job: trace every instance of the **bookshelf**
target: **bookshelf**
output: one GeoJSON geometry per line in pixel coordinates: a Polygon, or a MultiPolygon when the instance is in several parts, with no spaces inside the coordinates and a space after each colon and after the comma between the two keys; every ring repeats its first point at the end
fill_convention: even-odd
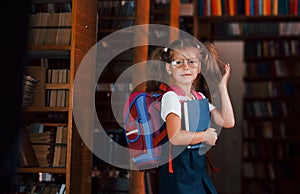
{"type": "MultiPolygon", "coordinates": [[[[113,112],[111,100],[112,94],[127,97],[131,93],[132,89],[131,79],[116,83],[119,76],[129,67],[133,64],[134,52],[134,48],[130,48],[114,57],[107,65],[98,79],[95,94],[95,106],[99,121],[106,132],[111,139],[111,142],[115,142],[121,145],[125,146],[126,141],[123,133],[122,126],[117,122],[113,112]]],[[[137,0],[116,1],[98,0],[98,13],[99,17],[98,22],[98,27],[97,40],[99,41],[109,35],[117,31],[139,23],[139,20],[144,20],[137,17],[138,13],[137,6],[144,8],[148,3],[137,0]]],[[[93,175],[92,182],[92,193],[101,193],[105,192],[114,193],[129,193],[131,188],[130,187],[131,172],[129,170],[114,166],[105,161],[102,160],[95,155],[93,155],[93,162],[91,170],[93,175]]],[[[128,41],[131,41],[133,36],[131,31],[123,30],[124,36],[129,36],[128,40],[111,40],[111,46],[124,45],[129,45],[128,41]]],[[[101,133],[94,132],[95,146],[97,146],[97,140],[101,134],[101,133]]],[[[108,149],[112,155],[109,157],[114,157],[113,147],[112,143],[108,149]]],[[[122,118],[122,110],[118,109],[118,118],[122,118]]],[[[121,103],[114,106],[122,107],[121,103]]],[[[100,142],[98,146],[101,147],[100,142]]]]}
{"type": "Polygon", "coordinates": [[[244,61],[246,65],[244,74],[245,94],[241,97],[243,101],[243,117],[241,157],[241,193],[298,193],[299,189],[295,186],[299,179],[297,175],[298,170],[296,165],[300,158],[296,153],[299,148],[300,135],[296,127],[299,116],[299,104],[296,99],[299,98],[299,86],[300,82],[299,71],[299,20],[299,5],[294,1],[216,1],[194,0],[193,32],[194,36],[203,41],[244,41],[244,61]],[[204,4],[209,1],[210,5],[204,4]],[[264,3],[259,6],[258,2],[264,3]]]}
{"type": "MultiPolygon", "coordinates": [[[[159,1],[150,1],[150,13],[149,24],[158,24],[165,25],[177,28],[179,28],[180,24],[180,10],[181,4],[180,0],[169,0],[163,1],[165,0],[161,0],[159,1]]],[[[158,36],[159,39],[166,44],[177,38],[178,38],[179,34],[167,32],[162,32],[160,36],[158,36]]]]}
{"type": "Polygon", "coordinates": [[[97,1],[73,0],[54,0],[44,1],[34,0],[32,3],[32,9],[29,16],[28,37],[28,61],[25,70],[25,74],[37,80],[34,88],[30,88],[26,97],[32,99],[27,103],[23,103],[25,113],[23,134],[20,149],[23,156],[19,158],[20,167],[17,171],[16,189],[16,193],[22,193],[26,192],[39,193],[53,192],[64,193],[68,194],[72,193],[88,193],[92,190],[90,182],[91,174],[87,169],[91,168],[92,155],[82,140],[77,130],[73,120],[73,81],[77,70],[83,57],[96,42],[97,6],[97,1]],[[30,152],[32,157],[28,159],[30,152]],[[87,18],[83,21],[81,18],[87,18]]]}
{"type": "Polygon", "coordinates": [[[299,65],[299,40],[294,33],[281,35],[280,33],[276,35],[270,32],[270,35],[253,36],[245,39],[245,53],[246,71],[244,79],[246,89],[244,100],[244,109],[245,127],[243,133],[242,155],[243,161],[242,171],[243,181],[243,191],[256,191],[276,193],[288,192],[289,193],[296,193],[300,191],[293,187],[289,190],[291,184],[299,181],[298,177],[295,173],[297,168],[296,164],[300,159],[295,152],[299,147],[300,134],[297,131],[297,118],[299,118],[299,111],[300,105],[296,100],[299,96],[300,76],[299,65]]]}

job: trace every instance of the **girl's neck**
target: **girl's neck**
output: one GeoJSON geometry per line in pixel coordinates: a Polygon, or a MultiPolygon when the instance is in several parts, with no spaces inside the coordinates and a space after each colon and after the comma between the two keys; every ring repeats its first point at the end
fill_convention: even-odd
{"type": "Polygon", "coordinates": [[[187,97],[192,98],[193,97],[191,91],[192,85],[183,84],[179,84],[175,83],[174,85],[178,87],[180,87],[187,97]]]}

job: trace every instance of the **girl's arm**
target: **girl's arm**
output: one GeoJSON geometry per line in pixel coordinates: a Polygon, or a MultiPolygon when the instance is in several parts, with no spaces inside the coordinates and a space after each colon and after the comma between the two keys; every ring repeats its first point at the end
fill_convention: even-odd
{"type": "Polygon", "coordinates": [[[218,86],[221,98],[221,101],[222,107],[220,111],[216,109],[214,109],[211,113],[212,119],[216,124],[225,128],[230,128],[234,127],[235,123],[234,113],[233,110],[230,98],[228,92],[228,82],[230,75],[230,65],[227,63],[225,66],[225,73],[223,76],[221,81],[218,86]]]}

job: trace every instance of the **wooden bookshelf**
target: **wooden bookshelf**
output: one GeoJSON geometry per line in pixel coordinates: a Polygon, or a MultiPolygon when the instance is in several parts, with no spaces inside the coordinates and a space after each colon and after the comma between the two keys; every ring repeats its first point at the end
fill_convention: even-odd
{"type": "Polygon", "coordinates": [[[224,2],[235,5],[237,9],[229,14],[228,6],[221,5],[221,14],[213,13],[211,9],[209,15],[201,3],[206,2],[201,0],[193,0],[194,6],[193,27],[193,35],[200,40],[213,41],[244,41],[244,60],[246,65],[244,74],[245,92],[243,99],[243,128],[241,162],[241,175],[242,183],[240,193],[298,193],[299,189],[294,184],[300,180],[297,175],[298,170],[295,164],[300,161],[299,155],[295,154],[299,147],[300,134],[297,129],[297,121],[300,115],[298,110],[300,106],[296,99],[299,98],[300,75],[299,50],[299,31],[297,26],[300,24],[300,14],[294,11],[300,8],[291,1],[278,1],[281,7],[270,8],[269,12],[259,14],[258,10],[262,9],[250,4],[246,6],[245,3],[250,1],[224,1],[224,2]]]}
{"type": "MultiPolygon", "coordinates": [[[[300,159],[292,150],[297,150],[299,147],[300,133],[297,132],[297,121],[300,115],[297,110],[300,106],[297,102],[299,95],[298,89],[300,85],[299,56],[299,46],[293,46],[299,44],[299,40],[292,34],[291,36],[278,34],[276,37],[273,33],[267,39],[267,33],[263,36],[254,38],[248,38],[244,40],[245,44],[245,61],[247,66],[247,70],[245,76],[246,91],[244,99],[244,116],[246,124],[243,134],[242,161],[244,165],[242,169],[243,185],[243,191],[261,191],[275,193],[280,193],[292,183],[299,180],[298,176],[292,172],[296,169],[295,162],[300,159]]],[[[288,191],[290,193],[296,193],[300,191],[293,187],[293,189],[288,191]]]]}
{"type": "MultiPolygon", "coordinates": [[[[82,140],[77,130],[73,120],[73,83],[77,68],[78,68],[83,57],[96,42],[97,6],[97,0],[93,1],[79,0],[54,0],[44,1],[34,0],[32,3],[32,11],[29,18],[28,34],[29,38],[28,45],[28,67],[43,67],[44,72],[39,78],[44,94],[42,98],[43,104],[31,104],[24,107],[25,114],[24,125],[27,129],[32,123],[38,123],[52,129],[55,135],[58,133],[57,128],[64,126],[67,132],[66,143],[62,142],[56,142],[56,136],[48,143],[36,143],[36,145],[41,145],[45,144],[54,146],[61,146],[67,148],[61,158],[62,163],[61,166],[53,165],[53,154],[47,166],[25,166],[18,169],[17,174],[24,183],[17,182],[16,185],[22,186],[26,182],[33,182],[38,185],[41,181],[46,184],[50,181],[49,184],[64,185],[66,194],[87,193],[91,193],[91,173],[89,170],[91,167],[92,154],[82,140]],[[57,91],[58,95],[62,95],[53,106],[47,103],[51,100],[49,94],[53,91],[57,91]],[[52,77],[54,69],[59,75],[66,75],[53,83],[52,77]],[[51,177],[51,180],[42,180],[44,175],[51,177]]],[[[22,193],[25,191],[20,191],[18,186],[15,193],[22,193]]]]}

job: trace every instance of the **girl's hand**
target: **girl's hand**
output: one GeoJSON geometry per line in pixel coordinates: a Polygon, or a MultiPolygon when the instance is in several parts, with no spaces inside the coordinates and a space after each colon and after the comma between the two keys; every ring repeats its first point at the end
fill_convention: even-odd
{"type": "Polygon", "coordinates": [[[216,129],[212,128],[208,128],[205,132],[204,139],[203,137],[203,142],[204,142],[210,145],[215,145],[217,138],[217,136],[216,129]]]}
{"type": "Polygon", "coordinates": [[[219,84],[219,87],[226,87],[228,84],[229,79],[230,75],[231,67],[230,69],[230,64],[228,63],[227,62],[224,66],[225,73],[224,74],[222,77],[222,78],[219,84]]]}

